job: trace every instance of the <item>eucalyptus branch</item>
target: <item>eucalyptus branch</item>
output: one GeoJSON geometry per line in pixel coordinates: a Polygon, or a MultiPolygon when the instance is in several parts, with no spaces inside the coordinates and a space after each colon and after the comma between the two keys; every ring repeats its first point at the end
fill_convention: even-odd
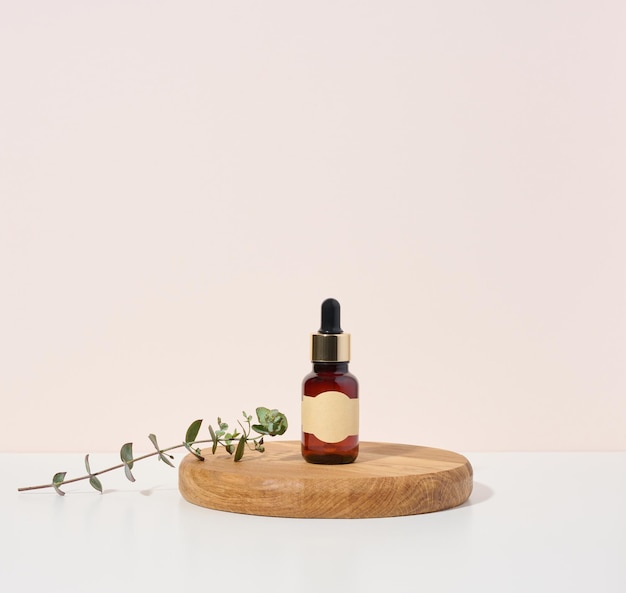
{"type": "Polygon", "coordinates": [[[212,443],[211,453],[215,454],[218,446],[222,446],[237,462],[241,460],[246,448],[260,453],[264,452],[264,436],[282,435],[287,429],[288,425],[286,416],[277,410],[260,407],[256,409],[258,424],[252,424],[252,417],[243,411],[246,427],[238,420],[241,431],[228,432],[229,425],[217,417],[217,431],[209,424],[208,428],[211,438],[197,440],[203,419],[196,420],[188,428],[183,443],[160,449],[155,434],[150,434],[148,438],[155,447],[155,451],[134,458],[132,452],[132,443],[125,443],[120,450],[121,463],[92,473],[89,462],[89,453],[85,457],[86,475],[65,480],[67,472],[59,472],[54,475],[51,483],[18,488],[19,492],[50,488],[54,488],[59,495],[65,495],[60,486],[89,479],[90,485],[101,493],[103,492],[102,484],[97,476],[123,468],[126,476],[132,482],[136,481],[131,471],[135,463],[157,455],[159,460],[172,467],[170,451],[183,447],[190,451],[200,461],[204,461],[201,449],[195,445],[212,443]]]}
{"type": "MultiPolygon", "coordinates": [[[[121,463],[105,469],[82,476],[57,482],[57,486],[68,484],[88,479],[92,476],[97,476],[116,470],[123,468],[128,464],[126,463],[121,463]]],[[[136,462],[173,450],[183,447],[186,444],[182,443],[182,444],[172,446],[161,450],[148,453],[133,459],[129,459],[130,464],[136,462]]],[[[20,492],[55,487],[54,483],[49,483],[35,486],[23,487],[18,488],[19,493],[20,492]]],[[[191,444],[199,444],[212,442],[210,439],[208,440],[204,440],[196,441],[191,444]]],[[[56,476],[60,474],[55,474],[56,476]]]]}

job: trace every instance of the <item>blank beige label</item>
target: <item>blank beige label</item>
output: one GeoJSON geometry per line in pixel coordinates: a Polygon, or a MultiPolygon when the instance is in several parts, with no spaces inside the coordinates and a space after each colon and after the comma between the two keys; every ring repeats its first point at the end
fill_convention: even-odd
{"type": "Polygon", "coordinates": [[[350,398],[346,395],[338,391],[326,391],[314,397],[303,396],[302,403],[302,424],[303,432],[312,434],[322,441],[329,443],[336,443],[342,441],[349,436],[358,435],[359,421],[359,400],[355,398],[350,398]]]}

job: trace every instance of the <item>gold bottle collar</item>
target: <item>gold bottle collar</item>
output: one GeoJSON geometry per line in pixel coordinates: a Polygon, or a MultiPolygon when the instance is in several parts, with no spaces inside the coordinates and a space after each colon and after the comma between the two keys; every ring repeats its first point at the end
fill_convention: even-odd
{"type": "Polygon", "coordinates": [[[350,362],[350,334],[345,333],[337,334],[326,334],[316,333],[311,335],[311,362],[350,362]]]}

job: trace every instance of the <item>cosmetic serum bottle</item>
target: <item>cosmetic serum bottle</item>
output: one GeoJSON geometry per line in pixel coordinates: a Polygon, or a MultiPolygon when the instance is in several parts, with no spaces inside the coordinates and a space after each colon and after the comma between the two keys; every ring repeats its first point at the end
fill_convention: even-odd
{"type": "Polygon", "coordinates": [[[311,359],[314,370],[303,379],[302,404],[302,455],[307,462],[321,464],[346,464],[356,460],[359,448],[359,412],[358,383],[356,377],[349,372],[348,365],[350,358],[350,335],[342,331],[340,323],[340,304],[336,299],[328,298],[321,305],[321,326],[318,332],[311,335],[311,359]]]}

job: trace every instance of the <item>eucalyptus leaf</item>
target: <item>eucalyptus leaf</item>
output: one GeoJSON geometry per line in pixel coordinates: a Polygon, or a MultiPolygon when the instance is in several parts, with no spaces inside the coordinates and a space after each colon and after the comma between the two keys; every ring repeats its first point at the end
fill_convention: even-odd
{"type": "Polygon", "coordinates": [[[124,468],[125,474],[128,480],[135,483],[135,479],[131,471],[129,464],[125,463],[124,464],[124,468]]]}
{"type": "Polygon", "coordinates": [[[256,424],[251,426],[252,429],[259,434],[267,435],[269,434],[268,430],[262,425],[256,424]]]}
{"type": "Polygon", "coordinates": [[[59,472],[54,475],[52,480],[52,484],[55,490],[59,495],[64,496],[66,493],[60,490],[60,486],[63,482],[65,478],[67,472],[59,472]]]}
{"type": "Polygon", "coordinates": [[[193,422],[189,427],[186,434],[185,441],[188,443],[195,441],[199,432],[202,423],[202,419],[198,419],[193,422]]]}
{"type": "Polygon", "coordinates": [[[281,435],[287,430],[288,424],[286,416],[276,409],[272,409],[265,417],[265,421],[262,423],[267,431],[268,434],[272,436],[281,435]]]}
{"type": "Polygon", "coordinates": [[[204,457],[200,454],[200,449],[194,448],[187,442],[184,443],[185,448],[198,458],[200,461],[204,461],[204,457]]]}
{"type": "Polygon", "coordinates": [[[67,473],[68,472],[59,472],[54,475],[52,481],[54,485],[60,485],[64,480],[67,473]]]}
{"type": "Polygon", "coordinates": [[[149,434],[148,437],[157,450],[158,451],[160,451],[157,440],[156,436],[153,434],[149,434]]]}
{"type": "Polygon", "coordinates": [[[244,452],[245,448],[246,440],[245,436],[242,435],[239,441],[235,452],[234,461],[237,462],[243,457],[244,452]]]}
{"type": "Polygon", "coordinates": [[[159,452],[159,459],[166,463],[168,465],[173,468],[175,467],[168,456],[163,454],[162,452],[159,452]]]}
{"type": "Polygon", "coordinates": [[[97,476],[91,475],[89,481],[90,485],[95,489],[101,493],[103,492],[102,484],[101,483],[97,476]]]}
{"type": "Polygon", "coordinates": [[[154,434],[150,434],[148,437],[155,447],[158,453],[158,458],[165,463],[171,467],[175,467],[170,460],[167,455],[166,456],[160,448],[159,448],[156,436],[154,434]]]}
{"type": "Polygon", "coordinates": [[[260,424],[265,425],[267,421],[267,417],[270,412],[269,408],[263,407],[258,407],[257,409],[256,407],[256,412],[257,418],[260,424]]]}
{"type": "MultiPolygon", "coordinates": [[[[125,465],[127,465],[129,469],[132,469],[134,463],[133,458],[132,447],[132,443],[130,442],[123,445],[120,451],[120,456],[125,465]]],[[[130,480],[133,481],[135,480],[130,480]]]]}
{"type": "Polygon", "coordinates": [[[86,454],[85,458],[85,462],[86,470],[89,475],[91,475],[91,473],[89,461],[89,454],[86,454]]]}
{"type": "Polygon", "coordinates": [[[213,442],[212,447],[212,454],[215,454],[216,448],[217,450],[218,441],[215,433],[211,425],[209,425],[209,431],[213,442]]]}
{"type": "Polygon", "coordinates": [[[282,435],[287,430],[288,425],[286,416],[276,409],[269,410],[268,408],[260,407],[256,409],[259,424],[252,425],[252,429],[259,434],[266,434],[271,436],[282,435]]]}

